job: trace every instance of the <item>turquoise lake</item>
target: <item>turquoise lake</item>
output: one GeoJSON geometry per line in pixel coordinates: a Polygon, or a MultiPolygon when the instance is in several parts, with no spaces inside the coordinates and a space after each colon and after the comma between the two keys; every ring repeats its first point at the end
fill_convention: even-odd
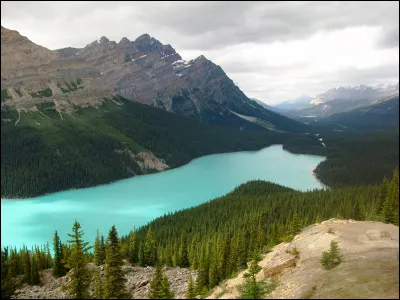
{"type": "Polygon", "coordinates": [[[44,244],[48,241],[51,247],[54,231],[57,230],[63,243],[67,240],[75,218],[79,221],[84,232],[84,238],[93,243],[97,229],[106,236],[111,226],[115,225],[120,235],[129,233],[134,227],[138,227],[166,213],[198,205],[209,200],[223,195],[231,191],[237,186],[250,180],[262,179],[303,191],[323,187],[313,176],[313,169],[326,158],[320,156],[292,154],[282,149],[282,145],[274,145],[255,152],[240,152],[210,155],[195,159],[186,165],[175,169],[155,174],[134,177],[106,185],[90,188],[65,191],[30,199],[20,200],[1,200],[1,246],[21,246],[25,244],[29,248],[35,244],[44,244]]]}

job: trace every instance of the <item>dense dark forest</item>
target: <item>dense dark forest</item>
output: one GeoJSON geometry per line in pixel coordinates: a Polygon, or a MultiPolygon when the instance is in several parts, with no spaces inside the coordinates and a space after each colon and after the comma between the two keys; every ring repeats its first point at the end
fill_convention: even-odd
{"type": "Polygon", "coordinates": [[[320,141],[315,139],[315,134],[305,135],[298,136],[283,143],[283,148],[293,153],[306,153],[326,156],[328,158],[319,164],[315,171],[318,178],[326,185],[330,187],[359,186],[359,185],[378,184],[384,176],[390,176],[393,169],[399,165],[399,132],[397,128],[393,130],[357,132],[333,132],[331,131],[319,133],[317,137],[322,139],[326,147],[322,147],[320,141]]]}
{"type": "Polygon", "coordinates": [[[106,183],[151,171],[142,171],[135,160],[126,152],[118,153],[114,150],[129,150],[135,154],[144,151],[150,151],[163,160],[172,168],[188,163],[191,159],[208,154],[247,150],[257,150],[269,145],[283,142],[286,136],[266,131],[240,131],[217,126],[205,125],[193,120],[145,105],[117,98],[123,106],[107,100],[97,109],[93,107],[81,109],[70,115],[64,114],[62,121],[59,114],[53,110],[51,102],[39,107],[39,112],[21,113],[21,118],[16,127],[15,122],[18,118],[18,113],[14,110],[1,110],[1,120],[12,120],[1,124],[1,198],[31,197],[66,189],[87,187],[106,183]]]}
{"type": "Polygon", "coordinates": [[[112,265],[117,275],[122,258],[141,266],[157,266],[162,265],[186,267],[197,269],[199,273],[195,286],[195,294],[203,295],[224,279],[233,276],[246,267],[248,262],[255,254],[265,252],[278,243],[291,240],[303,227],[332,217],[349,219],[381,221],[398,225],[399,219],[398,201],[399,197],[398,168],[390,178],[385,177],[381,184],[376,185],[338,188],[301,192],[264,181],[252,181],[238,187],[230,193],[198,206],[165,215],[134,231],[116,242],[117,237],[116,228],[112,228],[107,239],[100,233],[96,237],[92,253],[87,252],[88,246],[83,239],[79,223],[74,222],[72,241],[62,243],[56,232],[53,240],[55,257],[51,258],[48,247],[37,247],[31,250],[24,248],[19,250],[6,247],[2,247],[1,258],[2,294],[9,296],[21,281],[31,284],[37,284],[36,274],[40,270],[53,266],[53,275],[62,276],[75,264],[93,261],[95,264],[102,265],[113,258],[116,262],[112,265]],[[14,278],[20,274],[19,281],[14,278]]]}
{"type": "Polygon", "coordinates": [[[378,184],[383,176],[389,176],[398,163],[398,149],[399,135],[398,130],[381,132],[343,133],[329,131],[323,132],[318,137],[314,133],[306,134],[288,134],[256,130],[241,131],[219,126],[205,125],[190,119],[118,97],[104,102],[100,107],[79,108],[72,114],[63,114],[63,121],[54,109],[54,103],[40,104],[37,112],[22,112],[17,127],[18,112],[6,108],[1,110],[1,198],[17,198],[32,197],[67,189],[89,187],[141,174],[152,172],[152,170],[142,170],[132,157],[127,150],[134,154],[144,151],[150,151],[157,157],[162,159],[172,168],[180,166],[199,156],[216,153],[249,150],[257,150],[273,144],[283,144],[285,150],[295,153],[326,155],[327,159],[316,168],[317,177],[325,184],[331,187],[357,185],[378,184]],[[324,138],[325,148],[317,138],[324,138]]]}

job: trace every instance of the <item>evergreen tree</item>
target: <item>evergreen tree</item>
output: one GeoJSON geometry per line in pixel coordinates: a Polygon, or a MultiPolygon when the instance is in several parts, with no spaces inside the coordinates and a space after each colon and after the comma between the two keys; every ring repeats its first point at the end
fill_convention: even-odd
{"type": "Polygon", "coordinates": [[[121,253],[120,245],[117,231],[114,224],[109,232],[107,241],[106,254],[105,281],[105,286],[104,295],[106,299],[123,299],[128,298],[128,293],[126,287],[126,279],[123,272],[121,267],[123,264],[121,253]]]}
{"type": "Polygon", "coordinates": [[[29,251],[26,248],[24,259],[24,273],[23,282],[30,284],[31,282],[31,259],[29,251]]]}
{"type": "Polygon", "coordinates": [[[162,284],[162,289],[163,299],[173,299],[174,297],[174,293],[171,289],[170,287],[170,283],[166,275],[164,274],[163,273],[162,284]]]}
{"type": "Polygon", "coordinates": [[[264,295],[267,291],[266,286],[264,281],[257,282],[256,278],[256,274],[262,269],[257,263],[262,259],[258,255],[254,255],[252,260],[248,272],[244,274],[244,277],[247,278],[244,284],[240,287],[241,293],[240,299],[262,299],[264,295]]]}
{"type": "Polygon", "coordinates": [[[96,299],[104,299],[105,291],[105,284],[104,280],[101,275],[99,271],[96,270],[93,277],[93,281],[95,282],[95,286],[93,294],[93,298],[96,299]]]}
{"type": "Polygon", "coordinates": [[[141,243],[139,249],[138,261],[140,266],[143,267],[145,267],[146,263],[145,264],[145,259],[144,250],[143,243],[141,243]]]}
{"type": "Polygon", "coordinates": [[[31,268],[30,274],[31,274],[30,284],[35,285],[39,285],[40,283],[40,277],[39,273],[38,260],[37,255],[32,255],[31,268]]]}
{"type": "Polygon", "coordinates": [[[103,253],[103,249],[101,240],[100,235],[98,230],[97,229],[94,245],[94,253],[93,262],[98,266],[103,264],[104,262],[103,253]]]}
{"type": "Polygon", "coordinates": [[[355,220],[362,220],[364,219],[361,212],[360,206],[358,202],[357,201],[353,208],[352,218],[355,220]]]}
{"type": "Polygon", "coordinates": [[[181,235],[179,251],[179,261],[178,265],[183,268],[188,268],[190,264],[189,265],[188,250],[187,239],[187,235],[185,231],[183,231],[181,235]]]}
{"type": "Polygon", "coordinates": [[[144,265],[154,266],[156,264],[157,260],[157,244],[151,227],[150,226],[147,232],[144,244],[143,252],[144,256],[144,265]]]}
{"type": "Polygon", "coordinates": [[[191,272],[190,272],[188,284],[188,287],[186,293],[186,298],[189,299],[194,299],[196,295],[195,287],[192,276],[191,272]]]}
{"type": "Polygon", "coordinates": [[[302,226],[298,215],[296,211],[293,216],[293,218],[290,227],[290,234],[294,236],[295,235],[299,232],[302,226]]]}
{"type": "Polygon", "coordinates": [[[137,247],[136,234],[137,233],[133,232],[129,235],[128,251],[127,255],[128,257],[128,259],[131,263],[132,264],[136,263],[138,259],[137,254],[137,247]]]}
{"type": "Polygon", "coordinates": [[[72,239],[68,241],[71,245],[71,253],[68,260],[68,267],[73,270],[69,273],[70,281],[67,289],[71,297],[75,299],[84,299],[89,298],[89,286],[91,278],[90,273],[86,266],[86,262],[85,255],[89,249],[88,242],[84,242],[82,238],[83,234],[80,223],[75,220],[72,230],[72,234],[68,234],[72,239]]]}
{"type": "Polygon", "coordinates": [[[53,242],[54,255],[53,266],[53,271],[52,269],[53,276],[58,277],[64,276],[66,274],[66,270],[62,262],[63,258],[62,248],[62,244],[57,232],[56,230],[55,232],[53,242]]]}
{"type": "Polygon", "coordinates": [[[325,267],[325,269],[329,270],[335,267],[341,263],[342,261],[342,256],[337,241],[332,240],[330,245],[330,249],[329,251],[325,251],[322,253],[322,257],[320,260],[321,264],[325,267]]]}
{"type": "Polygon", "coordinates": [[[173,293],[170,289],[170,285],[168,279],[164,273],[163,275],[162,267],[160,263],[157,263],[155,270],[153,274],[152,280],[150,284],[149,297],[151,299],[170,299],[174,297],[173,293]]]}
{"type": "Polygon", "coordinates": [[[8,276],[8,246],[3,249],[5,250],[1,249],[1,270],[0,268],[1,274],[1,298],[4,299],[10,299],[17,287],[17,285],[14,279],[8,276]]]}

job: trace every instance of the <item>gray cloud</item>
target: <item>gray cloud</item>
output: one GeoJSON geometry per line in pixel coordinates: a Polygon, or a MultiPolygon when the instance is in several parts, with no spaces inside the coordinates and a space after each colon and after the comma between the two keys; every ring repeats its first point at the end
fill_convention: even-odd
{"type": "MultiPolygon", "coordinates": [[[[127,2],[123,1],[105,2],[96,1],[64,2],[21,2],[1,1],[1,22],[4,27],[17,30],[36,43],[52,49],[67,47],[83,47],[102,36],[106,36],[111,40],[118,41],[125,36],[132,40],[144,33],[148,33],[165,44],[171,44],[180,54],[204,54],[220,65],[233,80],[250,96],[258,96],[262,99],[269,99],[273,102],[281,101],[305,93],[314,94],[341,84],[376,83],[386,80],[398,80],[398,58],[393,57],[399,47],[399,3],[394,1],[359,2],[355,1],[331,1],[321,2],[302,1],[296,2],[272,1],[192,2],[188,1],[174,2],[127,2]],[[362,27],[371,28],[377,33],[366,38],[371,40],[376,51],[365,59],[365,64],[377,60],[376,65],[358,69],[353,66],[363,62],[353,63],[348,57],[349,66],[330,73],[311,71],[307,74],[301,73],[310,66],[333,58],[320,53],[323,59],[310,62],[312,58],[290,60],[292,63],[284,64],[281,59],[260,55],[248,56],[246,47],[236,47],[243,44],[257,50],[259,46],[296,42],[306,43],[317,34],[327,35],[331,32],[362,27]],[[385,50],[391,50],[389,59],[393,61],[392,66],[385,59],[385,50]],[[223,59],[233,53],[230,59],[223,59]]],[[[290,58],[300,50],[281,45],[286,57],[290,58]]],[[[343,40],[332,53],[341,51],[339,47],[348,45],[348,40],[343,40]]],[[[312,45],[320,49],[321,43],[312,45]]],[[[360,53],[364,53],[364,48],[360,48],[360,53]]],[[[195,57],[187,57],[183,55],[187,60],[195,57]]],[[[340,56],[336,56],[336,60],[340,61],[340,56]]]]}

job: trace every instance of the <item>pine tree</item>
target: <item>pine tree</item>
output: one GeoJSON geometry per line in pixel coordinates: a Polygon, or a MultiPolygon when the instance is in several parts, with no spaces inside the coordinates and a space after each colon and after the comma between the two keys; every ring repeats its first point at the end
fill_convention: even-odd
{"type": "Polygon", "coordinates": [[[24,273],[23,282],[30,284],[31,282],[31,259],[29,251],[26,249],[24,257],[24,273]]]}
{"type": "Polygon", "coordinates": [[[105,281],[105,286],[104,295],[106,299],[123,299],[128,298],[128,293],[126,287],[126,279],[123,272],[121,267],[123,264],[117,230],[116,229],[114,224],[109,232],[107,241],[106,254],[105,281]]]}
{"type": "Polygon", "coordinates": [[[179,254],[179,261],[178,265],[182,268],[188,268],[190,264],[189,265],[188,250],[187,239],[187,235],[185,231],[183,231],[181,235],[180,241],[179,254]]]}
{"type": "Polygon", "coordinates": [[[330,246],[330,250],[328,251],[324,251],[320,260],[321,264],[325,267],[325,269],[329,270],[335,267],[341,263],[342,261],[342,256],[337,241],[332,240],[330,246]]]}
{"type": "Polygon", "coordinates": [[[139,249],[138,261],[140,266],[143,267],[145,267],[146,263],[145,265],[145,261],[144,250],[143,243],[141,243],[139,249]]]}
{"type": "Polygon", "coordinates": [[[35,285],[39,285],[40,283],[40,279],[38,263],[38,259],[36,253],[34,256],[32,253],[31,269],[30,273],[31,275],[30,284],[35,285]]]}
{"type": "Polygon", "coordinates": [[[156,264],[157,260],[157,244],[153,234],[152,229],[150,226],[149,228],[146,235],[143,251],[144,253],[144,265],[154,266],[156,264]]]}
{"type": "Polygon", "coordinates": [[[387,177],[385,176],[381,185],[378,200],[377,207],[377,211],[380,212],[382,211],[383,205],[387,197],[390,184],[390,183],[387,177]]]}
{"type": "Polygon", "coordinates": [[[63,258],[62,248],[62,244],[57,232],[56,230],[55,232],[53,242],[54,255],[53,266],[53,271],[52,269],[53,276],[58,277],[65,276],[66,272],[65,268],[62,262],[63,258]]]}
{"type": "Polygon", "coordinates": [[[102,255],[103,250],[102,247],[100,235],[98,230],[97,229],[94,245],[94,255],[93,262],[98,266],[103,264],[104,263],[102,255]]]}
{"type": "Polygon", "coordinates": [[[173,299],[174,297],[174,293],[171,289],[170,287],[170,283],[166,275],[164,274],[163,273],[162,284],[162,289],[163,299],[173,299]]]}
{"type": "Polygon", "coordinates": [[[67,275],[71,278],[67,289],[71,297],[75,299],[84,299],[89,298],[89,286],[91,278],[89,270],[86,267],[86,262],[85,255],[89,249],[88,242],[84,242],[82,238],[83,232],[79,223],[75,220],[72,230],[72,234],[67,234],[73,239],[68,241],[71,245],[71,253],[68,260],[68,267],[73,270],[67,275]]]}
{"type": "Polygon", "coordinates": [[[204,288],[207,288],[208,282],[208,270],[206,267],[206,263],[205,252],[203,248],[202,254],[201,252],[200,258],[198,274],[196,281],[196,285],[195,290],[196,288],[196,294],[202,294],[204,288]]]}
{"type": "Polygon", "coordinates": [[[104,280],[101,275],[99,271],[96,270],[93,277],[93,281],[95,282],[95,286],[93,294],[93,298],[96,299],[104,299],[105,291],[105,284],[104,280]]]}
{"type": "Polygon", "coordinates": [[[359,203],[357,201],[353,208],[352,218],[355,220],[363,220],[364,218],[363,219],[359,203]]]}
{"type": "Polygon", "coordinates": [[[262,269],[258,264],[261,259],[259,256],[255,255],[252,260],[248,272],[244,274],[244,277],[247,278],[246,281],[240,289],[241,293],[240,299],[262,299],[267,290],[266,286],[264,281],[257,282],[256,277],[257,273],[262,269]]]}
{"type": "Polygon", "coordinates": [[[132,264],[136,263],[138,259],[137,254],[137,247],[136,234],[137,233],[133,232],[129,235],[128,252],[128,259],[131,263],[132,264]]]}
{"type": "Polygon", "coordinates": [[[301,223],[298,215],[296,211],[293,216],[293,218],[290,227],[290,234],[294,236],[295,235],[300,231],[301,227],[301,223]]]}
{"type": "Polygon", "coordinates": [[[188,287],[186,293],[186,298],[189,299],[194,299],[196,295],[195,288],[195,287],[192,276],[191,272],[190,272],[188,284],[188,287]]]}
{"type": "Polygon", "coordinates": [[[162,267],[160,263],[157,263],[155,270],[153,274],[152,280],[150,284],[149,297],[151,299],[170,299],[174,297],[173,293],[170,289],[170,285],[168,279],[164,273],[163,275],[162,267]]]}

